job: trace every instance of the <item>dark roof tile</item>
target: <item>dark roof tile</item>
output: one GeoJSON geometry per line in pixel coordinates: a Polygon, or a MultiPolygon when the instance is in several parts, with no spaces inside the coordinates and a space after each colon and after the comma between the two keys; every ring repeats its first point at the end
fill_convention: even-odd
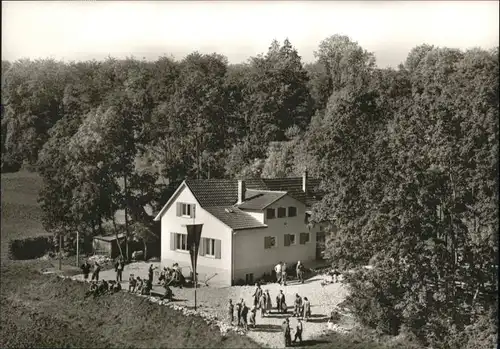
{"type": "Polygon", "coordinates": [[[203,180],[186,180],[187,185],[202,207],[233,205],[237,202],[238,183],[237,180],[209,179],[203,180]]]}
{"type": "Polygon", "coordinates": [[[205,207],[205,209],[221,221],[227,225],[231,228],[235,230],[247,229],[268,227],[250,215],[242,211],[236,207],[231,206],[217,207],[212,206],[210,207],[205,207]]]}
{"type": "Polygon", "coordinates": [[[237,206],[241,209],[260,210],[265,208],[277,200],[286,195],[286,192],[277,192],[261,191],[250,189],[246,190],[246,197],[244,202],[237,206]]]}

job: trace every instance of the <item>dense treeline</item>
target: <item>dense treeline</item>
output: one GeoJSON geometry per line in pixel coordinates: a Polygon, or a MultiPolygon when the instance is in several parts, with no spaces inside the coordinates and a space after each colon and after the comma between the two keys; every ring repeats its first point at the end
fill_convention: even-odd
{"type": "Polygon", "coordinates": [[[488,348],[496,341],[498,161],[498,50],[473,49],[466,51],[422,45],[413,49],[398,69],[379,69],[373,55],[346,37],[336,35],[321,41],[312,64],[304,64],[289,41],[272,43],[266,54],[250,58],[246,64],[232,65],[222,55],[193,53],[179,61],[165,56],[153,62],[132,59],[63,63],[50,60],[2,62],[2,171],[18,170],[23,163],[35,166],[45,182],[40,197],[46,229],[74,238],[73,232],[78,229],[86,239],[109,228],[146,242],[154,238],[155,227],[144,207],[149,204],[156,212],[172,193],[176,183],[185,178],[213,178],[299,176],[306,166],[312,175],[321,177],[326,196],[314,209],[313,220],[330,222],[337,227],[327,240],[327,254],[343,269],[370,263],[374,269],[357,269],[347,280],[352,292],[346,303],[361,321],[386,333],[407,333],[415,336],[424,344],[442,348],[488,348]],[[125,226],[116,225],[115,211],[125,210],[125,226]]]}

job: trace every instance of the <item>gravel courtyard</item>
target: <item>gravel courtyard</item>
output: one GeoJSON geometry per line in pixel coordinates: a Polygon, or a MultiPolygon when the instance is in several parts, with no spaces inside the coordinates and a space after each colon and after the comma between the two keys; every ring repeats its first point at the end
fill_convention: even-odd
{"type": "MultiPolygon", "coordinates": [[[[281,324],[286,316],[290,316],[293,311],[293,303],[296,293],[303,297],[308,297],[311,303],[311,310],[312,316],[308,322],[303,322],[303,340],[316,338],[324,333],[327,329],[328,316],[335,306],[344,300],[347,292],[340,282],[321,286],[323,276],[318,275],[307,280],[302,284],[292,281],[286,286],[281,286],[277,284],[262,285],[263,290],[269,290],[274,305],[276,296],[281,288],[286,297],[287,304],[290,310],[288,315],[276,314],[261,318],[258,311],[256,318],[257,327],[247,332],[248,336],[265,346],[271,348],[279,348],[284,346],[281,331],[281,324]]],[[[229,298],[235,303],[241,299],[250,307],[253,301],[252,295],[256,286],[236,286],[220,288],[201,286],[197,290],[197,304],[199,308],[215,315],[227,323],[227,306],[229,298]]],[[[129,275],[133,272],[134,276],[147,277],[147,268],[151,263],[138,262],[127,265],[123,273],[122,287],[127,291],[129,275]]],[[[176,305],[194,307],[194,289],[190,288],[180,289],[174,286],[173,290],[176,305]]],[[[113,280],[117,277],[113,269],[100,272],[100,279],[113,280]]],[[[153,291],[163,294],[164,288],[157,284],[156,274],[155,276],[153,291]]],[[[290,324],[293,336],[296,323],[295,319],[291,317],[290,324]]],[[[73,279],[83,280],[83,275],[76,275],[73,279]]],[[[345,324],[346,330],[353,324],[345,324]]],[[[159,266],[159,262],[152,265],[159,266]]]]}

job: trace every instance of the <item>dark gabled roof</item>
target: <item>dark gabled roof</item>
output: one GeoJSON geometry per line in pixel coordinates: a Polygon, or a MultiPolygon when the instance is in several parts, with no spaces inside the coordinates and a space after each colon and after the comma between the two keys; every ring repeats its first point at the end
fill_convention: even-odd
{"type": "MultiPolygon", "coordinates": [[[[116,235],[109,235],[107,236],[94,236],[93,238],[97,240],[100,240],[108,242],[115,241],[116,239],[116,235]]],[[[122,239],[125,238],[125,234],[121,233],[118,234],[118,239],[122,239]]]]}
{"type": "Polygon", "coordinates": [[[195,197],[202,207],[223,206],[230,206],[236,203],[238,199],[238,184],[237,180],[214,179],[192,180],[187,179],[185,182],[195,197]]]}
{"type": "Polygon", "coordinates": [[[319,189],[320,179],[308,178],[306,183],[307,189],[307,193],[304,193],[302,189],[302,177],[296,177],[292,178],[266,178],[246,181],[246,188],[251,189],[277,191],[286,191],[289,195],[306,204],[307,208],[311,206],[322,198],[323,194],[319,189]]]}
{"type": "MultiPolygon", "coordinates": [[[[307,207],[311,206],[322,198],[323,194],[319,189],[320,179],[307,178],[307,193],[302,192],[302,177],[296,177],[294,178],[277,178],[251,179],[245,180],[245,184],[247,191],[252,190],[277,191],[286,192],[294,198],[304,203],[307,207]]],[[[201,206],[206,207],[217,206],[234,205],[238,199],[238,184],[237,180],[219,179],[210,179],[194,180],[188,179],[185,182],[201,206]]],[[[261,199],[266,201],[267,199],[261,199]]]]}
{"type": "Polygon", "coordinates": [[[286,192],[277,192],[263,191],[251,189],[247,189],[245,196],[245,201],[241,204],[237,206],[241,209],[261,210],[273,203],[287,194],[286,192]]]}
{"type": "Polygon", "coordinates": [[[233,206],[220,206],[218,207],[212,206],[208,207],[203,208],[221,221],[234,230],[248,229],[257,228],[264,228],[268,226],[260,222],[249,214],[242,211],[238,208],[233,206]]]}
{"type": "MultiPolygon", "coordinates": [[[[323,197],[318,189],[320,180],[314,179],[307,179],[308,190],[306,194],[302,190],[302,177],[296,178],[255,179],[245,180],[246,192],[246,200],[240,205],[236,206],[238,198],[238,180],[233,180],[221,179],[185,180],[185,183],[201,206],[206,210],[228,226],[235,230],[268,227],[241,209],[262,209],[279,199],[287,194],[304,203],[309,207],[323,197]]],[[[161,215],[163,210],[167,207],[168,202],[157,216],[156,219],[161,215]]]]}

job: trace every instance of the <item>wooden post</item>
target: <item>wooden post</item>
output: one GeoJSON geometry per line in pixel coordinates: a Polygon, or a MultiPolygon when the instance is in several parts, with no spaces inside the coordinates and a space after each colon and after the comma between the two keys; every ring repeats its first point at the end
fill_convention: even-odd
{"type": "Polygon", "coordinates": [[[79,267],[79,232],[77,229],[77,233],[76,250],[76,266],[79,267]]]}
{"type": "Polygon", "coordinates": [[[195,303],[194,308],[195,312],[197,309],[197,276],[197,270],[195,265],[194,272],[194,277],[193,275],[194,283],[194,299],[195,303]]]}

